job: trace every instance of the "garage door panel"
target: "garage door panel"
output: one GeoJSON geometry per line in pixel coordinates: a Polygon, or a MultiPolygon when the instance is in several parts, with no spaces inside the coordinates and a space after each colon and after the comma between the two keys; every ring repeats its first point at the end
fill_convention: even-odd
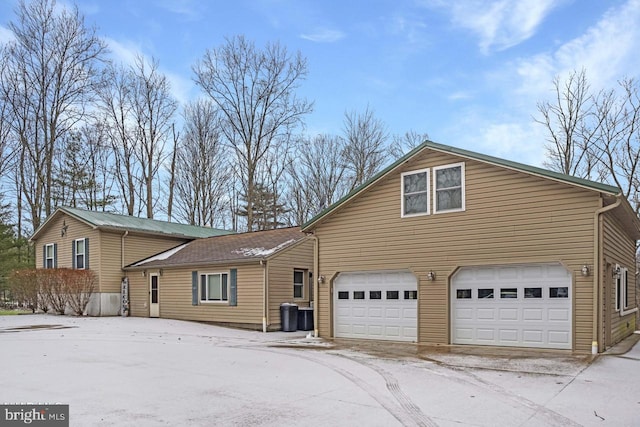
{"type": "Polygon", "coordinates": [[[417,284],[415,276],[409,272],[368,272],[364,273],[341,273],[334,283],[334,333],[335,337],[410,341],[417,341],[417,284]],[[342,299],[338,296],[347,292],[351,295],[359,294],[363,299],[342,299]],[[352,325],[347,328],[342,325],[352,325]]]}
{"type": "Polygon", "coordinates": [[[526,321],[543,321],[543,318],[544,310],[539,308],[537,309],[526,308],[524,309],[523,310],[523,320],[526,321]]]}
{"type": "Polygon", "coordinates": [[[549,309],[548,312],[548,319],[551,321],[563,321],[565,322],[569,320],[569,310],[567,309],[549,309]]]}
{"type": "Polygon", "coordinates": [[[518,320],[518,316],[519,310],[515,308],[507,308],[509,309],[501,308],[503,309],[499,309],[499,319],[502,320],[509,321],[513,321],[518,320]]]}
{"type": "Polygon", "coordinates": [[[572,277],[560,264],[530,264],[528,265],[461,268],[453,278],[450,292],[452,344],[498,345],[572,349],[572,277]]]}

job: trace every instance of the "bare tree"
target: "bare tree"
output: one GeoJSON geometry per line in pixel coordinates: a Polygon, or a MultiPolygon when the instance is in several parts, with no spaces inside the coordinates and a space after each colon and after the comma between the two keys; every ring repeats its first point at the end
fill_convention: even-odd
{"type": "Polygon", "coordinates": [[[392,137],[392,141],[389,147],[389,153],[392,158],[395,159],[399,158],[429,139],[428,133],[419,133],[413,130],[410,130],[401,135],[395,135],[392,137]]]}
{"type": "Polygon", "coordinates": [[[85,106],[91,101],[101,77],[98,68],[105,52],[105,45],[95,34],[95,30],[87,28],[77,8],[56,8],[55,0],[37,0],[27,3],[23,0],[16,6],[17,22],[9,22],[9,28],[15,38],[2,47],[1,60],[4,64],[0,78],[0,96],[9,104],[13,134],[20,143],[20,188],[30,211],[32,225],[35,229],[40,225],[43,215],[49,215],[53,208],[52,197],[54,170],[54,151],[58,149],[61,138],[85,116],[85,106]]]}
{"type": "Polygon", "coordinates": [[[335,135],[321,134],[311,139],[305,138],[299,141],[293,153],[287,169],[290,178],[289,193],[288,197],[291,215],[290,225],[300,225],[344,196],[349,191],[350,186],[346,179],[347,171],[344,156],[345,140],[335,135]]]}
{"type": "Polygon", "coordinates": [[[146,208],[146,218],[153,218],[159,195],[154,192],[154,185],[159,185],[159,174],[160,168],[167,155],[165,148],[166,143],[172,124],[171,120],[177,108],[177,103],[170,93],[170,84],[166,76],[159,71],[159,62],[153,59],[148,64],[142,56],[138,56],[131,70],[131,99],[133,119],[135,123],[135,136],[136,140],[134,153],[139,164],[144,193],[143,201],[146,208]]]}
{"type": "Polygon", "coordinates": [[[130,99],[132,90],[131,75],[123,66],[112,65],[106,72],[108,84],[103,87],[99,94],[105,129],[112,149],[114,165],[113,174],[119,188],[119,194],[128,215],[133,216],[139,208],[138,198],[140,183],[138,178],[141,174],[135,155],[135,134],[131,120],[133,113],[133,107],[130,99]]]}
{"type": "Polygon", "coordinates": [[[176,217],[191,224],[213,226],[220,223],[222,213],[227,203],[227,196],[232,175],[229,167],[222,140],[221,125],[217,110],[212,102],[208,100],[199,100],[186,105],[184,112],[185,124],[180,146],[177,151],[176,163],[175,186],[176,205],[175,207],[176,217]]]}
{"type": "Polygon", "coordinates": [[[303,116],[312,111],[312,104],[296,97],[295,91],[307,75],[307,62],[298,51],[293,57],[278,43],[268,44],[262,51],[241,35],[228,39],[222,46],[206,52],[204,56],[193,68],[196,83],[212,98],[220,110],[223,120],[222,128],[225,138],[236,154],[243,192],[246,196],[248,205],[247,230],[253,229],[253,208],[256,176],[272,146],[289,138],[293,130],[302,124],[303,116]]]}
{"type": "Polygon", "coordinates": [[[386,150],[385,146],[388,136],[386,125],[379,119],[375,117],[374,111],[368,107],[361,114],[355,111],[345,112],[344,123],[344,131],[346,142],[344,154],[352,189],[362,184],[373,176],[386,163],[386,150]]]}
{"type": "Polygon", "coordinates": [[[557,75],[553,81],[555,96],[554,102],[545,101],[538,103],[538,110],[542,117],[534,120],[546,127],[548,135],[547,154],[548,161],[544,164],[551,169],[566,174],[586,178],[591,177],[597,162],[593,155],[594,134],[598,132],[599,123],[592,121],[592,97],[586,75],[586,70],[573,71],[563,83],[557,75]]]}
{"type": "Polygon", "coordinates": [[[599,167],[601,178],[607,179],[613,184],[619,187],[635,209],[636,213],[640,213],[640,182],[638,175],[640,168],[640,97],[638,85],[634,79],[626,78],[619,82],[619,91],[612,90],[602,91],[594,98],[594,121],[599,124],[596,136],[597,143],[594,149],[600,162],[599,167]]]}

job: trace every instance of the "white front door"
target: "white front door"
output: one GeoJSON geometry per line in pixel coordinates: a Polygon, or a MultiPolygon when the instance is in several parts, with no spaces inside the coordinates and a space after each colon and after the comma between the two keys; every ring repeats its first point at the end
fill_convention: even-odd
{"type": "Polygon", "coordinates": [[[334,282],[334,292],[333,296],[334,310],[334,336],[340,338],[354,338],[417,342],[417,280],[411,272],[405,271],[394,272],[373,272],[341,273],[334,282]]]}
{"type": "Polygon", "coordinates": [[[159,317],[159,276],[156,274],[151,274],[150,277],[150,310],[149,317],[159,317]]]}
{"type": "Polygon", "coordinates": [[[450,295],[451,313],[451,343],[462,344],[572,349],[572,276],[561,264],[527,264],[525,265],[481,267],[463,267],[453,276],[450,295]]]}

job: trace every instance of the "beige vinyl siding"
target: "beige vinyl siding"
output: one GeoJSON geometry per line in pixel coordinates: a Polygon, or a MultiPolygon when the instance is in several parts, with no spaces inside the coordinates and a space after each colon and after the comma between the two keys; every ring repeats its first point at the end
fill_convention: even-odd
{"type": "MultiPolygon", "coordinates": [[[[320,242],[320,274],[328,279],[320,288],[319,303],[319,324],[321,336],[331,336],[332,314],[329,310],[331,282],[339,272],[374,270],[409,270],[417,275],[419,282],[419,343],[449,343],[449,309],[448,290],[451,275],[461,266],[541,262],[562,262],[574,275],[574,322],[576,350],[590,350],[592,336],[592,278],[579,275],[582,265],[593,261],[593,213],[599,206],[599,194],[572,186],[471,160],[465,159],[466,208],[464,212],[442,213],[406,218],[400,218],[401,194],[400,173],[461,162],[459,157],[427,150],[407,163],[320,223],[315,230],[320,242]],[[433,283],[426,280],[426,273],[431,270],[438,276],[433,283]]],[[[432,177],[430,197],[433,213],[433,181],[432,177]]]]}
{"type": "Polygon", "coordinates": [[[268,261],[268,269],[269,275],[268,279],[269,293],[268,303],[269,309],[269,318],[268,323],[275,326],[280,325],[280,304],[285,302],[294,303],[301,307],[309,307],[309,287],[310,283],[308,273],[313,271],[313,240],[308,239],[276,255],[268,261]],[[300,299],[294,298],[293,293],[293,280],[294,270],[304,270],[306,273],[305,278],[304,297],[300,299]]]}
{"type": "MultiPolygon", "coordinates": [[[[628,310],[632,309],[636,307],[636,283],[635,242],[626,236],[622,226],[614,216],[612,212],[606,212],[603,218],[603,244],[604,259],[605,263],[601,271],[606,272],[606,264],[610,263],[614,265],[617,264],[628,269],[628,297],[629,303],[628,310]]],[[[608,311],[611,322],[611,334],[612,344],[615,344],[634,332],[635,328],[636,313],[631,313],[624,316],[620,316],[620,312],[615,310],[615,280],[613,280],[610,289],[610,306],[608,311]]],[[[603,280],[609,279],[604,276],[603,280]]]]}
{"type": "Polygon", "coordinates": [[[101,278],[103,285],[103,292],[121,292],[121,281],[124,274],[121,268],[122,259],[121,258],[121,237],[123,233],[116,233],[101,231],[101,248],[102,256],[100,260],[101,270],[101,278]]]}
{"type": "Polygon", "coordinates": [[[131,271],[126,274],[129,280],[129,315],[136,317],[149,317],[149,280],[148,276],[143,276],[143,271],[131,271]]]}
{"type": "MultiPolygon", "coordinates": [[[[54,218],[47,224],[47,228],[34,243],[34,247],[36,258],[35,268],[43,268],[43,246],[48,244],[57,243],[57,268],[72,268],[73,264],[72,257],[72,245],[74,241],[78,239],[89,238],[89,269],[93,270],[99,278],[101,254],[100,246],[100,237],[99,232],[88,225],[80,221],[66,215],[60,215],[56,218],[54,218]],[[62,236],[61,231],[64,223],[67,227],[65,236],[62,236]]],[[[98,280],[98,291],[101,291],[102,282],[98,280]]]]}
{"type": "Polygon", "coordinates": [[[124,239],[124,266],[128,265],[157,254],[173,248],[191,240],[192,239],[184,239],[166,236],[153,236],[130,233],[124,239]]]}
{"type": "MultiPolygon", "coordinates": [[[[257,329],[262,327],[262,297],[263,267],[257,264],[236,266],[232,265],[225,266],[173,269],[163,269],[163,273],[159,278],[159,295],[160,317],[165,318],[211,322],[254,325],[257,329]],[[226,303],[200,303],[196,306],[192,306],[192,271],[198,271],[198,275],[205,273],[229,273],[231,268],[237,268],[237,306],[230,306],[226,303]]],[[[144,308],[144,302],[148,303],[149,274],[158,270],[148,270],[144,281],[139,279],[138,272],[128,272],[132,284],[130,293],[132,301],[131,314],[137,316],[141,313],[148,313],[148,308],[144,308]]]]}

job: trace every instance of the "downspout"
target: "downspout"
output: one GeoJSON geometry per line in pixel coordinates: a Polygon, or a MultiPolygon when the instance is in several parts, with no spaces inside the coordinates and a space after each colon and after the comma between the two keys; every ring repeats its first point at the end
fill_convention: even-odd
{"type": "Polygon", "coordinates": [[[121,268],[124,268],[125,264],[125,245],[124,241],[125,237],[127,237],[129,233],[129,229],[128,231],[127,229],[121,237],[121,268]]]}
{"type": "Polygon", "coordinates": [[[319,298],[319,282],[320,278],[319,269],[319,241],[315,233],[310,233],[309,235],[314,241],[313,273],[313,313],[314,335],[315,339],[319,337],[318,326],[319,310],[319,306],[318,302],[319,298]]]}
{"type": "Polygon", "coordinates": [[[599,351],[599,343],[598,336],[600,328],[600,320],[602,317],[602,308],[600,302],[601,293],[600,290],[600,268],[601,254],[600,229],[600,219],[602,214],[618,207],[623,202],[619,193],[616,197],[616,202],[608,206],[602,207],[595,211],[594,216],[594,248],[593,281],[593,311],[594,315],[592,325],[592,354],[597,354],[599,351]]]}
{"type": "Polygon", "coordinates": [[[260,264],[263,268],[263,311],[262,324],[263,332],[267,333],[268,317],[268,300],[267,296],[268,290],[268,283],[267,264],[265,260],[261,259],[260,264]]]}

